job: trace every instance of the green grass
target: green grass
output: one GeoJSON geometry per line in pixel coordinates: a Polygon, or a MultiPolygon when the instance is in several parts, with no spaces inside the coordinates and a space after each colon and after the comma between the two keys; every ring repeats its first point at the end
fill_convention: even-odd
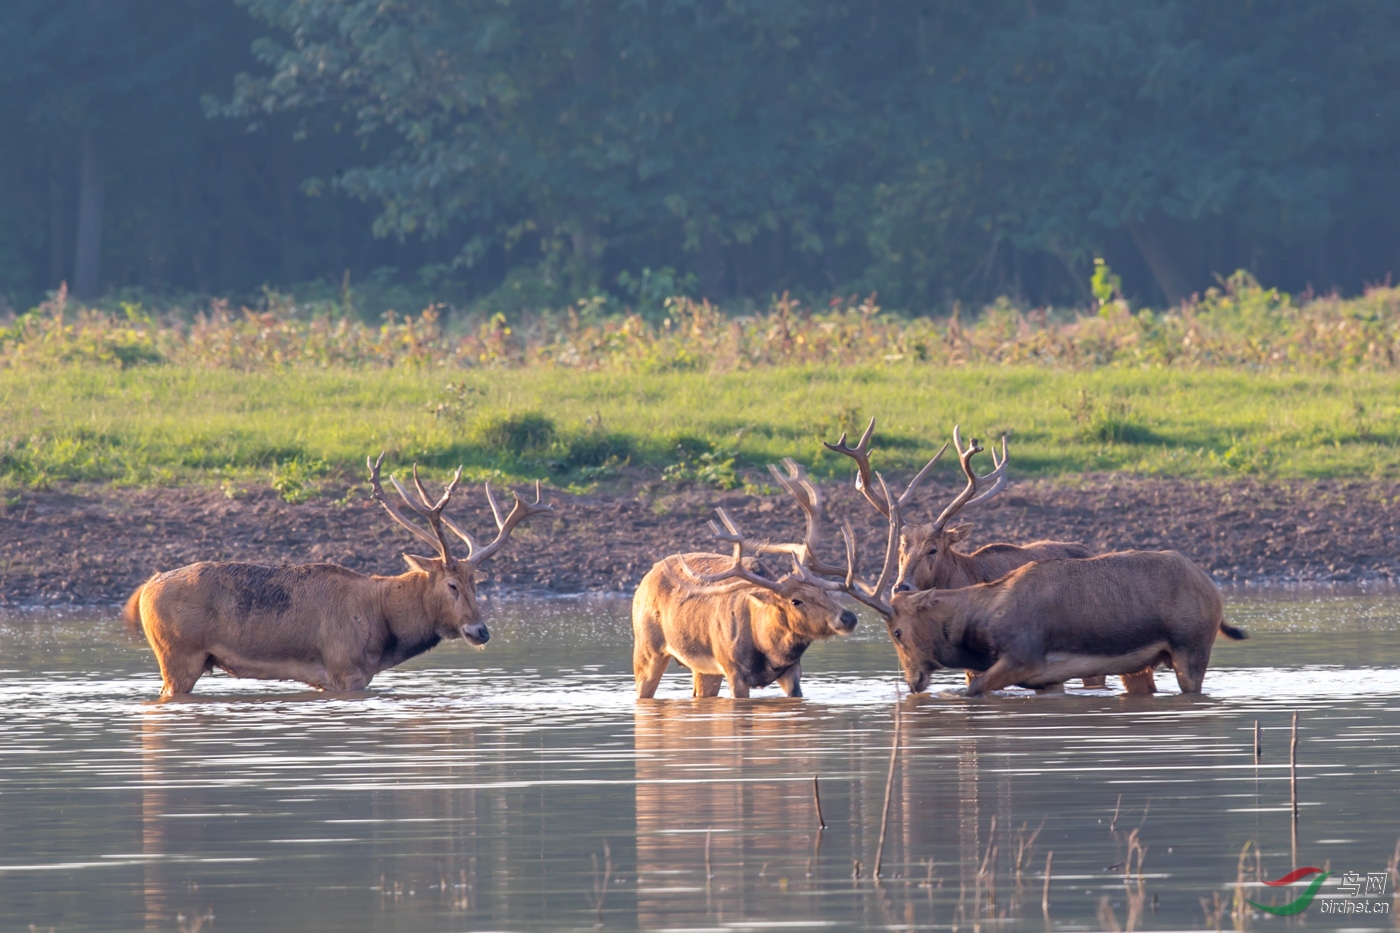
{"type": "Polygon", "coordinates": [[[876,468],[897,472],[916,468],[960,421],[966,437],[1011,434],[1012,469],[1017,476],[1065,476],[1093,470],[1194,477],[1257,476],[1275,478],[1395,476],[1400,465],[1400,379],[1385,373],[1296,374],[1108,368],[1078,372],[1007,366],[948,368],[902,362],[853,368],[779,367],[726,374],[588,372],[547,368],[453,371],[400,368],[385,370],[301,368],[247,373],[177,366],[117,368],[72,365],[0,372],[0,483],[10,489],[74,481],[143,485],[242,482],[272,484],[289,497],[307,496],[324,477],[359,478],[365,455],[387,448],[394,468],[413,459],[439,469],[464,463],[473,477],[549,478],[562,487],[604,481],[623,463],[651,468],[660,476],[724,484],[779,457],[794,456],[820,475],[847,475],[849,462],[822,450],[819,444],[878,415],[876,468]]]}

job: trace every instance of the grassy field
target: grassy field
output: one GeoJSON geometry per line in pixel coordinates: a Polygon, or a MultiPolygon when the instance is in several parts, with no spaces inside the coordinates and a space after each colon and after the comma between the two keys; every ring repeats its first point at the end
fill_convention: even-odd
{"type": "Polygon", "coordinates": [[[1074,371],[1007,365],[954,368],[898,361],[843,368],[784,366],[729,373],[584,371],[559,368],[444,370],[403,367],[383,370],[299,368],[248,372],[180,365],[120,368],[74,364],[0,371],[0,484],[10,490],[73,481],[125,484],[270,483],[290,499],[314,494],[322,481],[359,478],[366,453],[387,449],[395,466],[414,459],[441,469],[464,462],[473,477],[542,478],[576,490],[612,480],[623,466],[643,467],[669,480],[703,482],[726,488],[762,479],[755,469],[779,457],[794,456],[820,475],[847,475],[849,462],[821,450],[820,443],[879,416],[876,467],[897,472],[917,467],[961,422],[965,437],[1009,434],[1015,475],[1052,477],[1091,471],[1199,477],[1255,476],[1275,478],[1396,476],[1400,465],[1400,379],[1387,372],[1298,373],[1114,368],[1074,371]]]}

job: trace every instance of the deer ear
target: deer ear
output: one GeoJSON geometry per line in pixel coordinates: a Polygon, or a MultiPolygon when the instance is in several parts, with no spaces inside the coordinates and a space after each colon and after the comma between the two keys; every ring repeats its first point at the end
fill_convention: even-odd
{"type": "Polygon", "coordinates": [[[403,553],[402,555],[410,570],[429,574],[436,559],[431,558],[411,555],[407,553],[403,553]]]}
{"type": "Polygon", "coordinates": [[[964,540],[973,531],[975,526],[970,523],[961,523],[947,530],[946,533],[950,540],[954,542],[958,542],[964,540]]]}

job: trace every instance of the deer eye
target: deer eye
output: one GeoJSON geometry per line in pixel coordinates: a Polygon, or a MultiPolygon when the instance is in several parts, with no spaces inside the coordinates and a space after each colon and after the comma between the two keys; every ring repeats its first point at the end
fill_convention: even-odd
{"type": "Polygon", "coordinates": [[[902,637],[902,629],[895,629],[893,632],[893,636],[896,640],[900,640],[902,637]]]}
{"type": "Polygon", "coordinates": [[[938,550],[936,546],[929,548],[928,554],[932,556],[937,554],[938,550]]]}
{"type": "Polygon", "coordinates": [[[458,587],[456,583],[452,581],[448,581],[447,584],[448,589],[452,592],[454,596],[458,595],[459,593],[458,587]]]}
{"type": "Polygon", "coordinates": [[[803,605],[803,600],[796,598],[791,600],[792,606],[799,607],[803,605]]]}

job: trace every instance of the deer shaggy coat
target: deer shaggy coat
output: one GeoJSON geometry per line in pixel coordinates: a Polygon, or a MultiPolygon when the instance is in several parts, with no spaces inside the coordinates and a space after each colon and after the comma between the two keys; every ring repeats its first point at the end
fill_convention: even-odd
{"type": "MultiPolygon", "coordinates": [[[[772,590],[740,579],[706,587],[689,581],[680,565],[681,558],[698,573],[718,572],[733,564],[730,558],[714,554],[696,553],[671,556],[655,564],[639,584],[633,599],[634,671],[638,698],[651,698],[672,658],[692,670],[694,697],[717,697],[722,680],[727,680],[733,698],[749,697],[750,690],[777,682],[788,696],[800,697],[801,657],[812,642],[850,633],[856,627],[856,614],[834,602],[830,594],[815,585],[787,576],[777,579],[772,590]]],[[[761,574],[763,568],[753,559],[745,559],[746,568],[761,574]]]]}
{"type": "Polygon", "coordinates": [[[981,670],[966,689],[971,696],[1013,685],[1044,688],[1074,677],[1129,673],[1167,662],[1173,667],[1182,693],[1199,693],[1217,632],[1240,641],[1246,634],[1224,622],[1222,598],[1208,575],[1176,551],[1124,551],[1094,558],[1032,562],[996,581],[952,590],[935,590],[895,594],[887,624],[910,690],[919,693],[927,688],[931,672],[942,667],[981,670]]]}
{"type": "Polygon", "coordinates": [[[363,690],[378,673],[430,649],[445,639],[463,638],[474,646],[484,645],[491,636],[481,619],[475,591],[475,570],[466,561],[445,566],[443,560],[405,556],[411,570],[399,576],[366,576],[330,563],[275,567],[244,563],[202,562],[153,576],[130,596],[123,614],[129,626],[144,633],[160,665],[164,697],[190,693],[199,677],[217,667],[235,677],[300,681],[322,690],[363,690]]]}

